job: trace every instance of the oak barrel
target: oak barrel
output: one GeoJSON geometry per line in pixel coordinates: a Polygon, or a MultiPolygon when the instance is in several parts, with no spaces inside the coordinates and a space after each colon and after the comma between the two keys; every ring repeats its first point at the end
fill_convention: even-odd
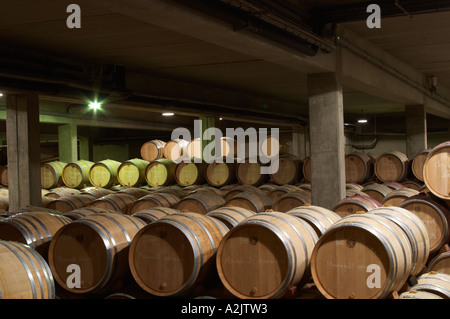
{"type": "Polygon", "coordinates": [[[133,214],[145,209],[155,207],[174,207],[181,199],[177,196],[172,194],[164,193],[153,193],[142,197],[135,201],[130,207],[128,214],[132,215],[133,214]]]}
{"type": "Polygon", "coordinates": [[[423,179],[427,187],[431,193],[440,198],[446,200],[450,200],[450,168],[449,160],[450,158],[450,141],[442,143],[433,148],[428,155],[425,160],[423,170],[423,179]]]}
{"type": "Polygon", "coordinates": [[[67,291],[77,294],[82,294],[94,292],[104,292],[129,274],[128,258],[128,249],[135,235],[146,224],[138,218],[116,213],[110,214],[94,214],[78,220],[73,221],[60,229],[55,235],[50,245],[49,252],[49,264],[56,282],[67,291]],[[79,265],[80,272],[80,287],[68,287],[67,280],[71,272],[67,272],[67,267],[71,264],[79,265]]]}
{"type": "Polygon", "coordinates": [[[273,200],[268,196],[262,193],[258,192],[243,192],[234,196],[225,202],[222,206],[228,207],[232,206],[235,207],[239,207],[248,209],[256,213],[263,212],[266,210],[271,208],[273,204],[273,200]]]}
{"type": "Polygon", "coordinates": [[[64,186],[61,187],[58,187],[51,189],[51,191],[44,195],[45,197],[56,198],[63,196],[79,194],[82,192],[80,190],[64,186]]]}
{"type": "Polygon", "coordinates": [[[89,179],[92,185],[97,187],[106,188],[110,188],[115,185],[119,183],[118,178],[118,170],[121,164],[122,163],[114,160],[107,159],[93,164],[89,172],[89,179]]]}
{"type": "Polygon", "coordinates": [[[411,165],[411,169],[413,173],[413,174],[418,180],[423,182],[424,181],[423,176],[423,171],[424,165],[426,158],[431,151],[431,149],[426,149],[416,155],[413,159],[411,165]]]}
{"type": "Polygon", "coordinates": [[[41,187],[45,189],[50,189],[59,186],[63,185],[62,177],[63,169],[68,164],[63,162],[57,161],[50,162],[41,164],[40,173],[41,171],[41,187]]]}
{"type": "Polygon", "coordinates": [[[408,198],[419,194],[419,191],[407,188],[402,188],[404,189],[395,190],[391,192],[383,198],[382,202],[381,202],[383,206],[399,206],[408,198]]]}
{"type": "Polygon", "coordinates": [[[306,205],[311,205],[311,195],[305,191],[300,189],[299,191],[288,192],[284,195],[273,202],[272,209],[276,211],[282,212],[286,212],[291,209],[301,206],[306,205]]]}
{"type": "Polygon", "coordinates": [[[197,213],[205,215],[205,214],[222,206],[225,204],[225,199],[221,196],[217,194],[208,192],[196,192],[187,196],[182,199],[173,207],[181,211],[185,211],[197,213]]]}
{"type": "Polygon", "coordinates": [[[445,299],[450,299],[450,275],[448,274],[431,271],[423,274],[416,279],[418,280],[417,284],[411,287],[411,290],[424,291],[435,294],[445,299]]]}
{"type": "Polygon", "coordinates": [[[303,191],[298,186],[286,184],[284,185],[280,185],[273,190],[267,194],[271,199],[275,201],[281,197],[291,192],[298,191],[303,191]]]}
{"type": "Polygon", "coordinates": [[[158,139],[154,139],[146,142],[142,145],[140,150],[141,158],[149,162],[160,159],[164,158],[164,148],[166,144],[167,143],[163,141],[158,139]]]}
{"type": "Polygon", "coordinates": [[[302,169],[303,175],[306,181],[310,183],[311,181],[311,158],[312,157],[308,156],[303,159],[303,165],[302,169]]]}
{"type": "Polygon", "coordinates": [[[165,146],[164,149],[164,158],[174,161],[178,163],[186,156],[187,156],[187,149],[189,142],[189,141],[181,139],[173,139],[175,140],[168,141],[165,146]]]}
{"type": "Polygon", "coordinates": [[[404,153],[397,151],[388,151],[379,156],[376,161],[374,167],[375,173],[378,179],[383,182],[394,181],[401,181],[407,178],[409,170],[409,162],[408,158],[404,153]]]}
{"type": "Polygon", "coordinates": [[[205,162],[199,163],[194,163],[182,162],[176,165],[175,172],[175,180],[179,186],[189,186],[193,185],[202,184],[205,180],[205,172],[207,165],[205,162]]]}
{"type": "Polygon", "coordinates": [[[355,196],[350,196],[338,202],[332,210],[340,216],[343,217],[354,214],[358,212],[365,212],[383,206],[379,202],[372,198],[367,196],[353,195],[355,196]]]}
{"type": "Polygon", "coordinates": [[[381,203],[387,195],[393,191],[392,189],[385,185],[376,183],[372,183],[367,185],[360,191],[366,194],[368,196],[375,199],[376,200],[381,203]]]}
{"type": "Polygon", "coordinates": [[[307,206],[303,206],[294,208],[285,212],[288,214],[304,220],[309,223],[316,232],[319,238],[325,233],[330,226],[341,219],[341,217],[332,211],[328,209],[318,206],[311,205],[307,206]]]}
{"type": "Polygon", "coordinates": [[[89,177],[89,173],[90,169],[94,163],[86,160],[80,160],[75,162],[69,163],[64,167],[62,174],[62,178],[64,185],[71,188],[80,189],[90,185],[89,177]]]}
{"type": "Polygon", "coordinates": [[[124,162],[119,166],[118,171],[118,180],[120,184],[124,186],[137,187],[143,185],[145,182],[145,173],[146,169],[149,164],[149,162],[142,159],[134,158],[136,159],[131,159],[124,162]]]}
{"type": "Polygon", "coordinates": [[[70,218],[72,220],[76,220],[89,216],[93,214],[102,213],[113,213],[114,211],[109,210],[97,207],[83,207],[81,208],[75,209],[66,213],[63,213],[63,216],[70,218]]]}
{"type": "Polygon", "coordinates": [[[280,185],[293,184],[300,182],[301,178],[303,177],[302,170],[303,163],[299,157],[290,154],[286,154],[279,157],[279,166],[277,172],[270,174],[271,179],[273,183],[280,185]]]}
{"type": "Polygon", "coordinates": [[[364,153],[360,152],[354,152],[345,156],[345,170],[346,182],[352,182],[360,184],[364,183],[372,177],[374,169],[374,162],[372,158],[368,155],[364,153]]]}
{"type": "Polygon", "coordinates": [[[54,200],[47,204],[46,208],[53,209],[62,213],[66,213],[73,210],[83,207],[87,206],[95,200],[93,196],[85,195],[79,194],[81,195],[69,195],[60,197],[54,200]]]}
{"type": "Polygon", "coordinates": [[[177,164],[171,160],[165,159],[159,159],[150,162],[146,169],[145,175],[145,179],[149,186],[168,186],[173,184],[175,180],[175,171],[177,164]]]}
{"type": "Polygon", "coordinates": [[[134,195],[126,193],[116,193],[114,194],[106,195],[92,202],[88,207],[101,208],[117,212],[120,212],[127,215],[128,210],[137,199],[134,195]]]}
{"type": "Polygon", "coordinates": [[[47,257],[48,247],[55,233],[62,227],[71,222],[70,218],[61,215],[45,212],[24,212],[15,214],[0,221],[0,239],[18,242],[28,245],[37,251],[46,259],[47,257]]]}
{"type": "Polygon", "coordinates": [[[311,254],[318,237],[310,225],[306,222],[288,214],[277,212],[256,214],[244,220],[228,232],[222,240],[217,252],[216,263],[218,273],[222,282],[229,292],[240,299],[265,299],[282,297],[288,289],[300,283],[309,267],[311,254]]]}
{"type": "Polygon", "coordinates": [[[438,254],[435,256],[428,262],[427,267],[428,271],[433,271],[450,275],[450,251],[446,251],[438,254]]]}
{"type": "Polygon", "coordinates": [[[255,214],[255,212],[244,208],[238,207],[220,207],[208,213],[207,216],[215,218],[219,220],[225,224],[230,230],[237,225],[245,219],[255,214]]]}
{"type": "Polygon", "coordinates": [[[397,224],[405,233],[409,240],[412,251],[412,268],[411,275],[418,275],[423,269],[429,257],[430,251],[430,240],[428,230],[425,224],[418,216],[406,209],[399,207],[391,206],[393,207],[380,207],[367,212],[369,213],[383,216],[397,224]]]}
{"type": "Polygon", "coordinates": [[[219,162],[213,161],[207,165],[205,173],[205,177],[208,184],[215,187],[222,187],[226,185],[233,184],[236,180],[236,164],[234,163],[219,162]]]}
{"type": "Polygon", "coordinates": [[[400,290],[406,282],[411,271],[412,265],[411,248],[408,239],[400,227],[385,217],[374,214],[355,214],[343,218],[332,225],[320,238],[316,245],[312,254],[311,265],[311,271],[314,283],[322,294],[329,299],[384,299],[392,292],[400,290]]]}
{"type": "Polygon", "coordinates": [[[422,193],[407,199],[399,206],[410,211],[415,214],[424,222],[427,227],[430,238],[430,253],[433,253],[437,251],[445,244],[449,242],[450,236],[449,226],[450,222],[450,213],[446,206],[445,206],[438,201],[427,194],[422,193]]]}
{"type": "Polygon", "coordinates": [[[55,286],[53,276],[47,263],[39,253],[29,246],[24,244],[11,241],[6,241],[0,240],[0,271],[1,275],[0,286],[0,299],[55,299],[55,286]]]}
{"type": "Polygon", "coordinates": [[[98,198],[114,193],[115,192],[110,189],[108,189],[100,187],[87,187],[80,190],[80,192],[81,195],[89,195],[97,199],[98,198]]]}
{"type": "Polygon", "coordinates": [[[267,182],[270,176],[266,174],[261,174],[261,163],[254,163],[247,161],[243,161],[245,162],[240,162],[236,164],[236,177],[239,183],[245,185],[259,186],[267,182]]]}
{"type": "Polygon", "coordinates": [[[409,290],[400,294],[399,299],[445,299],[440,296],[436,294],[427,291],[413,290],[409,290]]]}
{"type": "Polygon", "coordinates": [[[4,186],[8,186],[9,185],[8,172],[8,166],[0,166],[0,184],[4,186]]]}
{"type": "Polygon", "coordinates": [[[175,213],[159,219],[147,225],[140,230],[133,240],[129,252],[129,264],[133,277],[140,287],[152,295],[161,296],[174,296],[183,295],[190,291],[193,287],[206,279],[214,268],[215,254],[221,240],[228,230],[223,224],[210,217],[195,213],[175,213]]]}
{"type": "Polygon", "coordinates": [[[132,214],[132,216],[139,218],[148,224],[163,217],[167,216],[171,214],[179,213],[180,212],[176,209],[167,207],[150,207],[152,208],[148,208],[144,209],[132,214]]]}

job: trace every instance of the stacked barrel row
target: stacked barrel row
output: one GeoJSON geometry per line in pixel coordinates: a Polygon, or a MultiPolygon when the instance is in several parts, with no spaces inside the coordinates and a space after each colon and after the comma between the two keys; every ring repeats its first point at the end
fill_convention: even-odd
{"type": "MultiPolygon", "coordinates": [[[[314,283],[324,298],[387,298],[397,292],[405,291],[405,297],[423,296],[422,291],[447,299],[445,293],[430,292],[432,284],[441,283],[447,258],[443,252],[449,241],[449,215],[447,202],[434,194],[440,188],[425,179],[429,194],[421,193],[402,197],[401,202],[391,206],[384,201],[400,185],[387,182],[384,186],[391,190],[379,201],[369,195],[369,191],[383,184],[373,183],[364,186],[348,182],[348,196],[332,210],[310,205],[309,184],[283,185],[264,184],[258,187],[249,185],[227,186],[217,189],[208,185],[184,187],[167,186],[156,189],[128,187],[69,189],[79,194],[64,195],[55,189],[51,192],[53,207],[44,211],[24,211],[0,220],[0,238],[9,244],[7,250],[17,254],[18,247],[9,246],[13,242],[19,242],[43,256],[31,269],[40,269],[37,274],[27,273],[28,283],[21,285],[25,291],[38,283],[48,291],[43,296],[52,296],[58,288],[70,296],[120,292],[129,282],[129,274],[146,296],[192,296],[199,287],[215,286],[217,278],[228,293],[237,298],[283,298],[295,295],[295,288],[314,283]],[[284,208],[276,208],[275,203],[295,192],[302,195],[299,200],[284,208]],[[417,277],[417,284],[409,287],[405,284],[413,277],[417,277]],[[53,277],[56,282],[56,290],[52,286],[53,277]],[[47,219],[53,221],[49,227],[47,219]]],[[[442,160],[433,167],[440,170],[435,176],[440,176],[447,167],[442,160]]],[[[13,288],[1,286],[2,295],[13,288]]],[[[26,295],[15,292],[15,296],[26,295]]]]}

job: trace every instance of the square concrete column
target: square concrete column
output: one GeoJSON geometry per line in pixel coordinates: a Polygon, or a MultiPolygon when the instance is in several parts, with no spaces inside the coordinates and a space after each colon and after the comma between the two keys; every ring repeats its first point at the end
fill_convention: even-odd
{"type": "Polygon", "coordinates": [[[427,148],[427,132],[426,113],[426,109],[425,105],[405,105],[406,129],[406,152],[407,157],[411,160],[418,154],[427,148]]]}
{"type": "Polygon", "coordinates": [[[77,128],[76,124],[72,123],[61,125],[58,128],[58,139],[59,141],[58,145],[59,155],[59,160],[63,162],[68,163],[74,162],[78,160],[78,151],[77,128]]]}
{"type": "Polygon", "coordinates": [[[42,206],[42,202],[40,172],[40,136],[39,113],[39,99],[37,94],[29,93],[31,94],[8,94],[6,98],[6,118],[8,168],[9,208],[11,211],[26,207],[27,205],[42,206]]]}
{"type": "MultiPolygon", "coordinates": [[[[204,138],[204,133],[207,129],[216,127],[215,126],[215,118],[213,117],[200,116],[199,119],[201,122],[201,130],[200,134],[201,134],[200,138],[201,142],[202,156],[203,161],[210,162],[213,160],[209,156],[210,151],[204,152],[206,146],[210,143],[211,143],[211,140],[205,139],[204,138]],[[207,156],[206,158],[203,156],[207,156]]],[[[212,138],[216,138],[215,136],[212,138]]],[[[215,150],[216,152],[219,150],[215,150]]]]}
{"type": "Polygon", "coordinates": [[[306,146],[306,128],[302,127],[293,127],[292,130],[292,149],[291,153],[294,155],[298,156],[299,158],[303,160],[307,155],[306,146]]]}
{"type": "Polygon", "coordinates": [[[86,160],[90,160],[92,151],[91,150],[92,147],[91,146],[90,140],[88,136],[80,136],[79,139],[79,149],[80,159],[86,160]]]}
{"type": "Polygon", "coordinates": [[[342,87],[336,73],[325,73],[321,74],[312,74],[308,76],[309,114],[310,135],[312,204],[329,209],[332,209],[341,199],[345,198],[345,154],[344,150],[345,146],[343,112],[343,98],[342,87]]]}

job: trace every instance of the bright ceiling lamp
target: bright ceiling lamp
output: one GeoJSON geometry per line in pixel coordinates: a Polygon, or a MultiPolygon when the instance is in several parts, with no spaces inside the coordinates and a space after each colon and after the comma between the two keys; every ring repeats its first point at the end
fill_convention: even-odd
{"type": "Polygon", "coordinates": [[[366,123],[369,121],[366,119],[360,119],[359,118],[358,123],[366,123]]]}
{"type": "Polygon", "coordinates": [[[93,110],[97,110],[101,108],[101,103],[100,103],[96,101],[94,102],[90,102],[88,105],[89,108],[93,110]]]}
{"type": "Polygon", "coordinates": [[[166,117],[171,116],[172,116],[175,114],[172,112],[165,112],[161,114],[164,116],[168,116],[166,117]]]}

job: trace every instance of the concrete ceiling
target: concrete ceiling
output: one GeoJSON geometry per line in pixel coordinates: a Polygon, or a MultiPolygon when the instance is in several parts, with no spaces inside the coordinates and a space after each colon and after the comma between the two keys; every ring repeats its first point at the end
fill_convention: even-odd
{"type": "MultiPolygon", "coordinates": [[[[231,92],[253,98],[255,102],[253,106],[241,105],[241,113],[247,111],[266,112],[268,117],[277,112],[308,118],[307,80],[308,69],[294,69],[273,62],[256,55],[243,53],[238,47],[234,49],[168,29],[121,12],[113,5],[102,5],[95,1],[80,0],[76,2],[82,9],[82,29],[70,29],[65,25],[68,14],[65,8],[74,1],[58,0],[15,0],[3,4],[0,14],[0,48],[10,56],[2,61],[0,73],[14,71],[13,65],[6,63],[23,50],[48,56],[50,60],[60,57],[66,60],[84,61],[123,66],[129,71],[204,88],[204,92],[197,92],[206,96],[216,89],[223,90],[222,95],[217,95],[217,100],[231,92]]],[[[364,21],[337,21],[363,39],[367,40],[426,75],[437,75],[440,86],[450,87],[450,59],[447,53],[450,46],[450,12],[445,11],[407,16],[401,12],[390,17],[382,17],[382,29],[368,29],[364,21]]],[[[404,113],[404,105],[346,87],[344,91],[344,108],[347,118],[352,120],[361,114],[397,115],[404,113]]],[[[280,5],[304,18],[305,23],[314,20],[310,12],[325,12],[331,8],[343,8],[352,5],[363,7],[368,1],[342,1],[333,0],[313,1],[265,1],[267,4],[280,5]]],[[[18,75],[26,77],[26,65],[22,65],[14,72],[18,75]]],[[[110,110],[112,114],[121,118],[127,116],[127,112],[110,110]]],[[[48,79],[51,72],[43,67],[42,80],[48,79]]],[[[193,120],[191,116],[176,123],[181,125],[193,120]]],[[[141,109],[130,118],[147,118],[140,115],[141,109]]],[[[127,4],[141,4],[140,0],[131,0],[127,4]]],[[[163,91],[163,81],[158,88],[163,91]]],[[[148,120],[156,120],[151,114],[148,120]]],[[[173,88],[167,87],[167,93],[173,88]]]]}

